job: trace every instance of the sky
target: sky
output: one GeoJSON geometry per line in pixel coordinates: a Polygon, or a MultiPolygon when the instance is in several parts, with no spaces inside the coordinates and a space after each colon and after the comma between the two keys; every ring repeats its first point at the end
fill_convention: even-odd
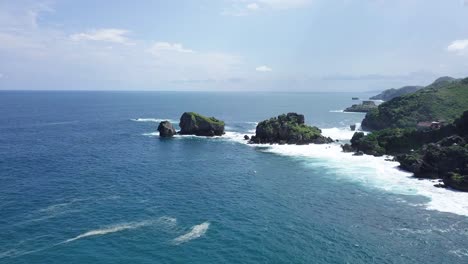
{"type": "Polygon", "coordinates": [[[114,0],[0,0],[0,90],[151,90],[176,91],[374,91],[407,85],[427,85],[440,76],[468,77],[468,0],[173,0],[169,1],[147,0],[132,1],[114,0]]]}

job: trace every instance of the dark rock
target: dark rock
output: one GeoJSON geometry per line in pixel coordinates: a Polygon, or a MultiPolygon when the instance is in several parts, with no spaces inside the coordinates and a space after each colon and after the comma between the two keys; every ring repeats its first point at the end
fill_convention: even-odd
{"type": "Polygon", "coordinates": [[[364,154],[364,152],[360,151],[358,151],[354,153],[353,156],[363,156],[364,154]]]}
{"type": "Polygon", "coordinates": [[[176,133],[176,131],[173,126],[169,121],[161,121],[157,129],[159,131],[160,137],[171,137],[175,135],[176,133]]]}
{"type": "Polygon", "coordinates": [[[354,124],[352,125],[350,125],[350,127],[351,131],[355,131],[356,129],[356,125],[354,124]]]}
{"type": "Polygon", "coordinates": [[[439,184],[435,184],[434,187],[441,188],[446,188],[448,187],[444,184],[438,183],[439,184]]]}
{"type": "Polygon", "coordinates": [[[418,154],[400,154],[402,155],[398,155],[394,158],[400,163],[400,168],[407,171],[414,173],[417,178],[418,176],[423,162],[422,160],[418,154]]]}
{"type": "Polygon", "coordinates": [[[456,145],[464,146],[466,143],[465,139],[457,135],[453,135],[455,136],[452,136],[445,138],[438,142],[439,145],[446,147],[456,145]]]}
{"type": "Polygon", "coordinates": [[[249,140],[251,138],[247,135],[244,135],[244,140],[249,140]]]}
{"type": "Polygon", "coordinates": [[[462,175],[458,173],[449,173],[443,180],[443,181],[445,185],[458,190],[468,192],[468,174],[462,175]]]}
{"type": "Polygon", "coordinates": [[[206,117],[196,113],[192,112],[184,112],[180,119],[180,125],[179,123],[181,129],[180,134],[187,134],[201,136],[220,136],[224,134],[224,122],[217,119],[213,117],[206,117]]]}
{"type": "Polygon", "coordinates": [[[350,144],[346,143],[347,144],[341,145],[341,147],[343,152],[355,152],[355,150],[350,144]]]}
{"type": "Polygon", "coordinates": [[[321,144],[334,142],[331,138],[328,138],[321,135],[321,130],[316,127],[312,127],[305,124],[304,116],[296,113],[288,113],[260,122],[256,128],[256,135],[251,137],[250,143],[261,144],[275,143],[288,144],[297,144],[299,145],[312,143],[321,144]]]}
{"type": "Polygon", "coordinates": [[[344,112],[362,112],[366,113],[372,110],[377,108],[377,105],[372,101],[363,101],[362,104],[355,104],[345,109],[344,112]]]}
{"type": "Polygon", "coordinates": [[[368,136],[367,136],[362,132],[356,132],[353,136],[351,140],[351,145],[355,150],[360,151],[361,151],[366,154],[370,155],[379,156],[383,156],[385,153],[385,149],[380,146],[378,141],[377,138],[373,137],[372,134],[368,136]]]}

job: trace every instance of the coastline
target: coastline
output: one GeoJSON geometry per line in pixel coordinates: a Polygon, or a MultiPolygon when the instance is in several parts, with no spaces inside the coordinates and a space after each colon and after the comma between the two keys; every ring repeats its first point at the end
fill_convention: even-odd
{"type": "MultiPolygon", "coordinates": [[[[468,193],[448,188],[437,188],[433,186],[437,181],[428,179],[418,179],[410,172],[404,171],[398,167],[399,163],[391,160],[392,156],[375,157],[371,155],[355,156],[350,153],[342,152],[341,144],[350,140],[354,132],[347,127],[321,128],[323,135],[340,141],[328,144],[293,145],[265,144],[249,144],[244,138],[245,134],[250,135],[255,133],[256,122],[248,121],[242,122],[250,129],[242,130],[232,130],[229,122],[225,123],[228,128],[223,136],[208,137],[189,135],[176,135],[173,139],[196,138],[203,138],[207,140],[226,140],[254,148],[259,151],[304,160],[305,166],[328,170],[333,170],[335,179],[346,181],[370,188],[374,188],[400,195],[418,195],[428,198],[429,202],[422,204],[412,204],[416,206],[421,206],[428,210],[451,213],[468,217],[468,193]]],[[[144,120],[148,122],[155,122],[161,118],[138,118],[131,121],[144,120]]],[[[159,137],[157,132],[145,132],[143,136],[159,137]]]]}

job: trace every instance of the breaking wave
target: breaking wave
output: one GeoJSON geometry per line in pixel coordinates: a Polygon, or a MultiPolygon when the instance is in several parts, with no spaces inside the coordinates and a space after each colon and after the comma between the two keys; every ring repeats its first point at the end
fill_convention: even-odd
{"type": "Polygon", "coordinates": [[[174,244],[178,245],[200,237],[204,235],[208,229],[210,225],[210,223],[209,222],[205,222],[203,223],[198,225],[194,225],[189,232],[174,239],[173,242],[174,244]]]}

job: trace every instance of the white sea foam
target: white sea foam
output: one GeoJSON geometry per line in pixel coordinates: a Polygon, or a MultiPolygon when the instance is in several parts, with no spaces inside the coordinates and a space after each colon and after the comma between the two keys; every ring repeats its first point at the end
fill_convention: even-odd
{"type": "Polygon", "coordinates": [[[136,222],[123,223],[109,226],[98,229],[88,231],[75,237],[68,239],[58,244],[68,243],[80,239],[88,237],[95,236],[105,235],[111,233],[119,232],[121,231],[135,229],[159,223],[160,224],[165,224],[171,226],[176,225],[176,219],[171,217],[164,216],[159,218],[156,220],[147,220],[136,222]]]}
{"type": "MultiPolygon", "coordinates": [[[[311,161],[310,165],[330,169],[336,172],[336,176],[348,181],[356,181],[370,187],[383,189],[390,192],[408,195],[421,195],[429,198],[431,200],[423,206],[429,210],[434,210],[468,216],[468,193],[460,192],[454,190],[434,187],[435,182],[428,180],[418,180],[413,177],[411,173],[405,172],[398,169],[398,163],[386,160],[391,157],[375,157],[367,155],[361,156],[354,156],[350,153],[343,153],[339,144],[333,143],[334,144],[316,145],[312,144],[303,146],[293,145],[265,145],[260,151],[270,152],[275,154],[302,158],[311,161]]],[[[326,128],[322,129],[323,135],[340,140],[350,140],[354,133],[350,128],[345,127],[343,128],[326,128]]],[[[244,132],[234,131],[226,131],[225,135],[218,137],[212,137],[208,139],[219,139],[232,141],[247,145],[248,140],[244,140],[244,134],[251,135],[255,133],[255,128],[244,132]]],[[[192,135],[183,136],[177,135],[176,138],[191,137],[197,137],[192,135]]],[[[157,133],[145,134],[147,135],[156,136],[157,133]]]]}
{"type": "Polygon", "coordinates": [[[180,244],[187,242],[191,240],[196,239],[204,235],[208,229],[210,225],[210,223],[209,222],[205,222],[203,223],[198,225],[194,225],[189,232],[174,239],[173,242],[173,243],[177,245],[180,244]]]}
{"type": "Polygon", "coordinates": [[[288,145],[271,145],[261,151],[275,153],[281,155],[299,157],[314,160],[311,164],[315,167],[321,167],[334,170],[337,176],[346,180],[358,182],[364,185],[385,190],[390,192],[408,195],[421,195],[430,198],[430,201],[425,205],[427,209],[453,213],[468,216],[468,193],[459,192],[452,190],[434,187],[434,182],[427,180],[416,180],[411,173],[405,172],[398,169],[398,163],[386,160],[386,157],[375,157],[367,155],[361,156],[354,156],[350,153],[343,153],[339,144],[330,144],[326,145],[308,145],[304,146],[288,145]]]}
{"type": "Polygon", "coordinates": [[[125,223],[111,226],[100,229],[93,230],[86,232],[68,240],[64,241],[64,243],[68,243],[79,239],[88,237],[92,236],[96,236],[108,234],[130,229],[134,229],[148,225],[152,222],[148,221],[141,221],[143,222],[129,223],[125,223]]]}
{"type": "MultiPolygon", "coordinates": [[[[322,130],[322,134],[327,137],[330,137],[335,140],[350,140],[356,131],[353,131],[348,127],[344,128],[324,128],[320,130],[322,130]]],[[[359,128],[361,126],[356,124],[357,126],[355,127],[359,128]]]]}
{"type": "Polygon", "coordinates": [[[153,122],[158,123],[164,121],[168,121],[172,123],[177,123],[179,122],[171,119],[149,118],[137,118],[135,119],[131,119],[131,121],[140,122],[153,122]]]}
{"type": "Polygon", "coordinates": [[[448,252],[455,255],[460,258],[463,258],[468,257],[468,249],[462,248],[464,249],[451,250],[448,252]]]}
{"type": "Polygon", "coordinates": [[[347,112],[343,110],[330,110],[329,112],[333,113],[337,113],[352,114],[360,114],[362,115],[366,113],[358,112],[347,112]]]}
{"type": "MultiPolygon", "coordinates": [[[[354,156],[350,153],[343,153],[340,144],[332,143],[334,144],[315,145],[317,144],[305,145],[265,145],[260,151],[268,152],[286,156],[299,157],[305,160],[310,160],[310,165],[314,167],[324,168],[333,170],[336,176],[343,180],[358,182],[369,187],[383,189],[390,192],[408,195],[419,195],[427,197],[431,200],[423,205],[426,209],[452,213],[460,215],[468,216],[468,193],[464,192],[459,192],[454,190],[434,187],[435,182],[428,180],[418,180],[413,177],[413,174],[398,169],[399,163],[387,160],[392,157],[376,157],[367,155],[361,156],[354,156]]],[[[334,139],[345,140],[350,140],[354,132],[347,128],[330,128],[326,129],[322,129],[323,134],[334,139]]],[[[226,132],[225,137],[230,140],[244,144],[248,143],[243,138],[243,133],[237,132],[226,132]]]]}

